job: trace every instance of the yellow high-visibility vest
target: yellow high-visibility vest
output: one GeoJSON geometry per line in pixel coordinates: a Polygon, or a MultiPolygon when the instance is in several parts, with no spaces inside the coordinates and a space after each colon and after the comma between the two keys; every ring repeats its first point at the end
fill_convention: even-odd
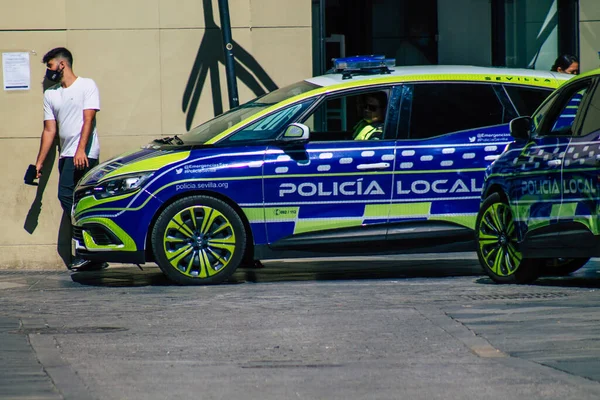
{"type": "Polygon", "coordinates": [[[371,124],[366,121],[367,120],[362,119],[354,128],[353,140],[369,140],[374,134],[383,132],[383,124],[371,124]]]}

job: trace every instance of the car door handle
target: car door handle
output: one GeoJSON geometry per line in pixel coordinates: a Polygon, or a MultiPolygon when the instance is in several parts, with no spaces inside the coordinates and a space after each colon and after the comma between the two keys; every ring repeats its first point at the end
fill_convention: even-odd
{"type": "Polygon", "coordinates": [[[359,164],[356,169],[363,170],[382,170],[387,169],[390,167],[390,163],[380,162],[382,163],[364,164],[359,164]]]}
{"type": "Polygon", "coordinates": [[[560,166],[562,164],[562,160],[560,159],[556,159],[554,160],[549,160],[547,163],[548,166],[553,167],[560,166]]]}

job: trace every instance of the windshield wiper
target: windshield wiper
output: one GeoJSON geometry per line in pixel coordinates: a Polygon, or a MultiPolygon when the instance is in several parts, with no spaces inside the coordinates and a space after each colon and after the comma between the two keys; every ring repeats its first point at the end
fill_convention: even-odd
{"type": "Polygon", "coordinates": [[[154,139],[153,142],[165,144],[172,144],[172,143],[174,140],[177,145],[182,145],[185,143],[176,135],[172,137],[167,137],[158,139],[154,139]]]}
{"type": "Polygon", "coordinates": [[[182,145],[184,144],[183,140],[182,140],[176,135],[174,135],[172,139],[175,140],[176,144],[178,145],[182,145]]]}
{"type": "Polygon", "coordinates": [[[273,105],[277,103],[267,103],[253,102],[251,103],[247,103],[240,106],[240,108],[250,108],[261,107],[265,108],[272,105],[273,105]]]}

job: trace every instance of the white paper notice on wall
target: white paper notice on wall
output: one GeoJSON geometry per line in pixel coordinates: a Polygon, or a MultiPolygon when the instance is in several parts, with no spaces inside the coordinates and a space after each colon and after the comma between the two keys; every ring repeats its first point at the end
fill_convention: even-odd
{"type": "Polygon", "coordinates": [[[28,52],[6,52],[2,54],[3,77],[4,89],[5,91],[30,90],[30,58],[28,52]]]}

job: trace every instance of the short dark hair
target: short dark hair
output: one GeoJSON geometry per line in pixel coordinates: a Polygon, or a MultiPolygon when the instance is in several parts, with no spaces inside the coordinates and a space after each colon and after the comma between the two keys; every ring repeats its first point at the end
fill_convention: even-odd
{"type": "Polygon", "coordinates": [[[377,100],[379,103],[382,109],[385,109],[387,106],[387,95],[385,92],[381,91],[377,91],[377,92],[366,93],[366,97],[371,97],[377,100]]]}
{"type": "Polygon", "coordinates": [[[579,62],[577,58],[577,57],[574,56],[569,54],[562,54],[556,59],[554,64],[551,69],[551,71],[558,71],[558,68],[565,70],[570,67],[572,63],[577,62],[579,62]]]}
{"type": "Polygon", "coordinates": [[[45,54],[42,60],[43,64],[47,64],[50,60],[58,58],[62,58],[66,59],[71,68],[73,64],[73,57],[71,52],[67,49],[63,47],[59,47],[51,50],[45,54]]]}

